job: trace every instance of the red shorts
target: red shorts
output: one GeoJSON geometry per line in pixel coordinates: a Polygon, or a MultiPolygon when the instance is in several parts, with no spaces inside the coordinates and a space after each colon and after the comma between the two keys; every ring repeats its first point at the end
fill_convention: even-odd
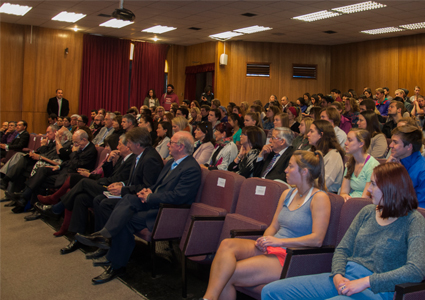
{"type": "Polygon", "coordinates": [[[281,247],[269,247],[271,246],[267,247],[267,254],[271,254],[276,256],[278,259],[282,267],[283,267],[285,260],[287,254],[286,249],[285,249],[281,247]]]}

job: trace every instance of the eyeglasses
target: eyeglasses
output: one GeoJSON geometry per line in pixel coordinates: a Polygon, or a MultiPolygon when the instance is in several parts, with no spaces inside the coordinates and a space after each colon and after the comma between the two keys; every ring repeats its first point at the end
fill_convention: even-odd
{"type": "Polygon", "coordinates": [[[170,141],[169,143],[171,144],[175,143],[176,144],[180,144],[180,142],[176,142],[170,141]]]}
{"type": "Polygon", "coordinates": [[[273,140],[279,140],[283,138],[273,136],[272,135],[270,139],[273,140]]]}

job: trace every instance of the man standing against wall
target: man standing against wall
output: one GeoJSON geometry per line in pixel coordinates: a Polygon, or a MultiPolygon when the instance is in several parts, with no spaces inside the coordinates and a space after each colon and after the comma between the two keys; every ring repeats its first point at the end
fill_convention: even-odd
{"type": "Polygon", "coordinates": [[[162,96],[160,100],[160,105],[164,107],[165,111],[169,112],[171,109],[171,104],[173,103],[177,103],[177,105],[179,105],[179,101],[178,97],[174,92],[174,87],[172,84],[168,84],[167,87],[167,92],[164,94],[162,96]]]}
{"type": "Polygon", "coordinates": [[[67,116],[69,113],[69,102],[67,99],[63,98],[63,93],[62,89],[57,89],[56,92],[56,97],[50,98],[48,104],[47,108],[47,112],[50,116],[50,114],[55,114],[58,116],[67,116]]]}

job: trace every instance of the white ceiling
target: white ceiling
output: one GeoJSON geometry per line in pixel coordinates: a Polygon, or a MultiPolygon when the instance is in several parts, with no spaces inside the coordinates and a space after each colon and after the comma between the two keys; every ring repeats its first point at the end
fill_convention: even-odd
{"type": "Polygon", "coordinates": [[[62,29],[71,29],[76,25],[82,32],[129,39],[151,41],[155,34],[142,33],[141,30],[157,25],[161,25],[177,27],[177,30],[158,35],[159,42],[164,43],[183,45],[191,45],[211,41],[209,35],[245,27],[256,25],[272,27],[273,30],[237,37],[233,39],[246,41],[333,45],[421,33],[425,33],[425,29],[377,35],[367,35],[359,32],[365,30],[421,22],[425,22],[425,0],[408,1],[374,0],[380,3],[387,4],[386,8],[346,15],[309,23],[290,19],[296,16],[347,5],[363,2],[366,0],[352,1],[189,1],[138,1],[124,0],[124,8],[131,10],[136,16],[135,23],[120,29],[100,27],[98,25],[110,19],[98,16],[100,14],[111,14],[119,5],[119,0],[109,1],[35,1],[14,0],[8,1],[0,0],[1,5],[6,2],[34,7],[24,16],[14,16],[0,13],[1,22],[31,25],[49,28],[62,29]],[[55,21],[50,19],[62,11],[88,14],[75,24],[55,21]],[[241,16],[245,13],[253,13],[258,15],[253,17],[241,16]],[[322,31],[334,30],[336,34],[327,34],[322,31]],[[202,30],[195,31],[187,28],[198,27],[202,30]]]}

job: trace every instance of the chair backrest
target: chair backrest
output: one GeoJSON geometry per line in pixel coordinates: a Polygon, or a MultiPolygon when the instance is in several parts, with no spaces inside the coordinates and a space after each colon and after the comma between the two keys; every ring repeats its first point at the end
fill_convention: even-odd
{"type": "Polygon", "coordinates": [[[200,202],[214,207],[219,207],[225,209],[228,213],[232,213],[236,210],[236,205],[239,194],[240,188],[245,179],[244,177],[235,173],[227,171],[219,170],[214,170],[209,172],[206,178],[202,191],[200,202]]]}
{"type": "Polygon", "coordinates": [[[425,218],[425,209],[423,208],[418,207],[417,211],[418,209],[418,213],[419,211],[425,218]]]}
{"type": "Polygon", "coordinates": [[[31,132],[30,137],[29,143],[27,148],[31,151],[32,150],[36,150],[35,145],[36,147],[37,134],[33,133],[32,134],[31,132]]]}
{"type": "Polygon", "coordinates": [[[207,175],[208,175],[210,171],[206,168],[201,168],[202,175],[201,184],[199,187],[195,202],[195,203],[200,202],[202,195],[202,193],[203,187],[206,181],[207,175]]]}
{"type": "Polygon", "coordinates": [[[99,165],[99,163],[105,159],[108,152],[109,154],[110,152],[110,150],[103,147],[97,147],[97,157],[96,161],[95,170],[99,165]]]}
{"type": "Polygon", "coordinates": [[[41,146],[41,140],[44,136],[40,134],[37,134],[36,136],[35,145],[34,143],[34,148],[37,149],[41,146]]]}
{"type": "Polygon", "coordinates": [[[361,209],[367,205],[372,204],[372,200],[367,198],[352,198],[343,204],[340,215],[340,222],[339,220],[337,239],[335,245],[336,246],[338,245],[348,229],[356,215],[360,212],[361,209]]]}
{"type": "Polygon", "coordinates": [[[379,159],[378,157],[377,161],[381,164],[382,164],[386,163],[387,159],[379,159]]]}
{"type": "Polygon", "coordinates": [[[235,214],[227,214],[220,237],[219,242],[220,242],[226,238],[230,238],[230,231],[236,229],[252,229],[256,230],[265,229],[270,225],[276,210],[280,198],[284,190],[288,188],[285,184],[272,180],[257,178],[249,178],[242,184],[236,208],[235,214]]]}
{"type": "Polygon", "coordinates": [[[344,204],[344,199],[340,196],[329,192],[328,194],[331,204],[331,212],[330,219],[326,235],[322,244],[322,245],[331,246],[336,246],[337,235],[339,226],[341,211],[342,208],[344,204]]]}

